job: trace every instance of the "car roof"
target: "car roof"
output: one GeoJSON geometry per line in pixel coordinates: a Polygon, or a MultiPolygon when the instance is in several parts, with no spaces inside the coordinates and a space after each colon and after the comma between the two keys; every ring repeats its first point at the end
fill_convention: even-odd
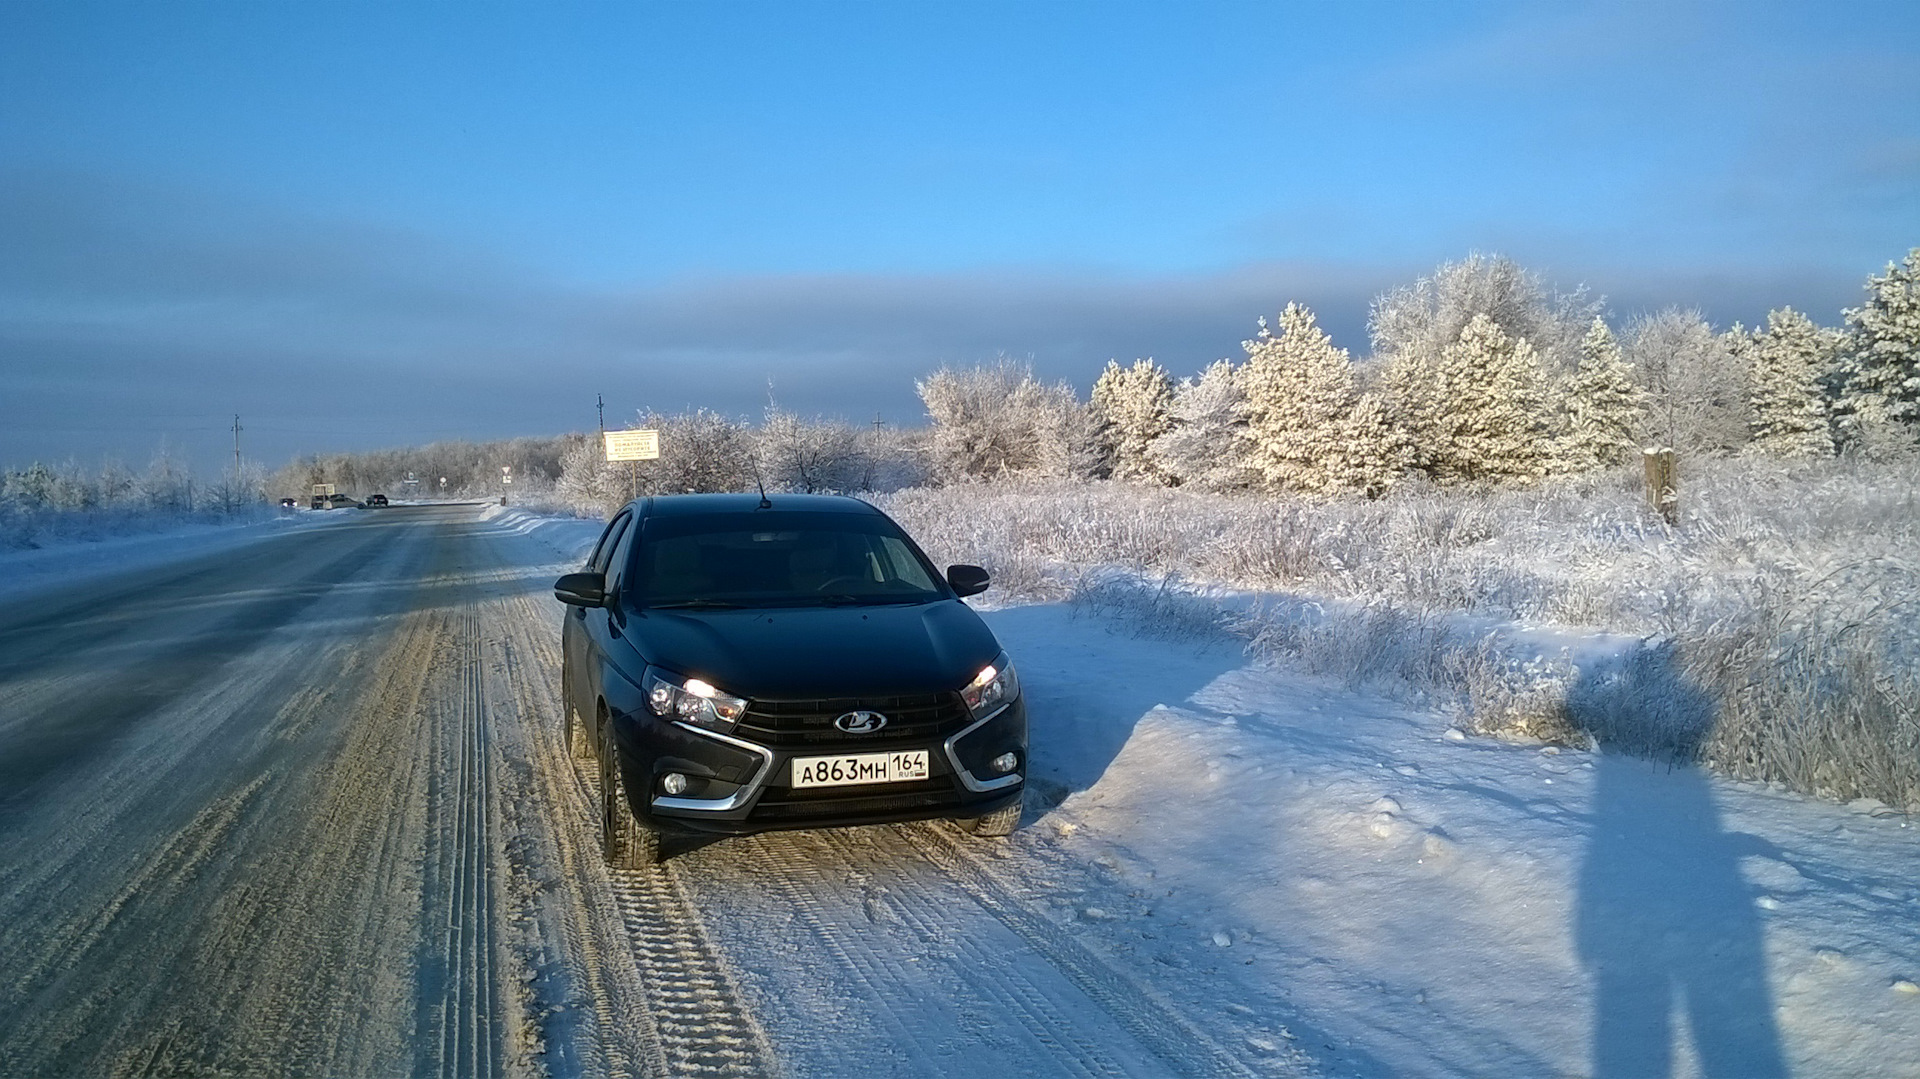
{"type": "Polygon", "coordinates": [[[860,499],[840,495],[770,494],[765,497],[766,506],[759,494],[688,494],[656,496],[634,500],[646,516],[679,516],[745,514],[765,512],[836,512],[857,515],[881,515],[879,510],[860,499]]]}

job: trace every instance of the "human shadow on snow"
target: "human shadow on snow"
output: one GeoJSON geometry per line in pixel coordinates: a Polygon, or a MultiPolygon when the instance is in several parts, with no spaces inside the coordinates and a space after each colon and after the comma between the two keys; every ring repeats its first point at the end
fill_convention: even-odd
{"type": "Polygon", "coordinates": [[[1599,740],[1589,837],[1578,883],[1575,935],[1578,951],[1595,984],[1591,1062],[1595,1079],[1643,1079],[1674,1074],[1677,1038],[1688,1035],[1703,1076],[1766,1079],[1786,1076],[1762,945],[1762,926],[1738,859],[1767,848],[1757,837],[1724,831],[1708,775],[1694,764],[1717,715],[1715,700],[1674,669],[1670,650],[1650,648],[1621,668],[1591,672],[1571,696],[1575,718],[1599,740]],[[1648,759],[1650,747],[1666,760],[1648,759]]]}

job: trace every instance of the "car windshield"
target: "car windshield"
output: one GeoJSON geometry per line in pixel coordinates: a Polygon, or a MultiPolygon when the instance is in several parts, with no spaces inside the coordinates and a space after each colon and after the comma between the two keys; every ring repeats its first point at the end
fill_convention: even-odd
{"type": "Polygon", "coordinates": [[[763,513],[657,518],[646,520],[632,561],[632,593],[640,606],[656,608],[718,609],[732,607],[896,604],[928,602],[946,597],[931,566],[891,522],[882,517],[841,513],[763,513]]]}

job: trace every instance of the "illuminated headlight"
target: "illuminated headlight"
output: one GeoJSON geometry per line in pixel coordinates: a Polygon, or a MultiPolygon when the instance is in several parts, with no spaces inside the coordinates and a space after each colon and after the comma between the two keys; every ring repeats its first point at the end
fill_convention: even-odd
{"type": "Polygon", "coordinates": [[[1019,688],[1016,671],[1004,651],[993,663],[981,669],[961,692],[964,701],[975,718],[984,716],[1000,708],[1018,696],[1019,688]]]}
{"type": "Polygon", "coordinates": [[[648,707],[656,716],[689,723],[724,733],[732,731],[746,707],[746,701],[723,693],[710,684],[695,677],[676,681],[671,677],[650,670],[645,677],[645,689],[648,707]]]}

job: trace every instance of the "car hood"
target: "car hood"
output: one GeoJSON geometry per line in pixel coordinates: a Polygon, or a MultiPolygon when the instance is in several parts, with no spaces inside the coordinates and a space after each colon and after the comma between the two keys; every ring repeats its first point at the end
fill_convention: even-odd
{"type": "Polygon", "coordinates": [[[719,611],[641,610],[627,620],[625,631],[646,662],[710,682],[728,693],[749,698],[792,699],[907,695],[958,689],[1001,652],[999,644],[975,612],[956,599],[906,606],[860,606],[719,611]]]}

